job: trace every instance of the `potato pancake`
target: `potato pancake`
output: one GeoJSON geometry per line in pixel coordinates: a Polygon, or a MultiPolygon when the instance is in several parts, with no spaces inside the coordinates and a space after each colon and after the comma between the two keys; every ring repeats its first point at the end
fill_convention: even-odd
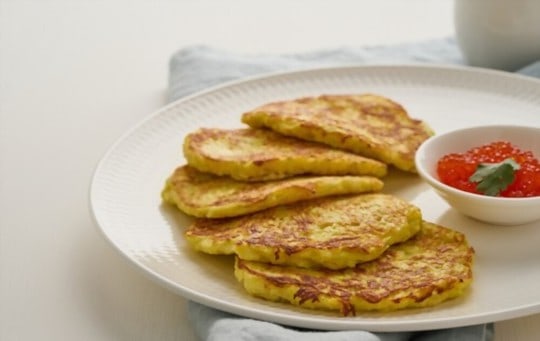
{"type": "Polygon", "coordinates": [[[223,177],[201,172],[189,166],[183,166],[176,169],[166,182],[162,195],[164,201],[177,206],[182,211],[187,214],[198,217],[214,218],[233,217],[262,210],[267,208],[309,199],[341,194],[346,194],[370,192],[382,190],[383,182],[377,178],[369,176],[311,176],[297,177],[265,182],[240,182],[228,177],[223,177]]]}
{"type": "Polygon", "coordinates": [[[274,180],[301,174],[332,175],[368,175],[381,177],[386,174],[387,168],[384,163],[348,152],[334,149],[323,144],[309,142],[281,135],[266,129],[248,129],[231,130],[217,129],[200,129],[186,136],[183,147],[185,157],[189,165],[201,171],[221,175],[225,175],[241,181],[251,181],[274,180]]]}
{"type": "Polygon", "coordinates": [[[284,135],[292,136],[309,141],[314,141],[376,159],[396,167],[402,170],[415,172],[414,159],[415,152],[421,143],[433,134],[432,130],[420,120],[412,119],[401,105],[387,98],[371,94],[361,95],[325,95],[270,103],[243,114],[241,121],[255,128],[266,127],[284,135]]]}
{"type": "Polygon", "coordinates": [[[468,244],[464,235],[456,231],[430,223],[424,222],[421,231],[406,242],[392,246],[380,257],[370,262],[357,265],[353,268],[339,270],[307,269],[288,267],[237,259],[235,263],[235,275],[247,291],[252,295],[273,301],[285,301],[301,307],[324,310],[338,310],[344,315],[354,315],[360,311],[370,310],[391,311],[404,308],[432,306],[463,294],[472,281],[472,271],[474,251],[468,244]]]}
{"type": "Polygon", "coordinates": [[[371,260],[382,254],[390,245],[407,240],[419,231],[421,223],[421,212],[417,207],[397,197],[385,194],[373,193],[339,197],[333,197],[304,201],[289,205],[276,207],[245,216],[220,220],[210,219],[197,219],[184,233],[189,244],[196,250],[211,254],[236,254],[242,259],[304,267],[323,267],[334,269],[353,267],[358,263],[371,260]]]}

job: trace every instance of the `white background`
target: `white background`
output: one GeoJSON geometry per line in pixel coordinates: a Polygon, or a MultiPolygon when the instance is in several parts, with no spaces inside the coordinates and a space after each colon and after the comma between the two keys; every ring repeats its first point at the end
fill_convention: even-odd
{"type": "MultiPolygon", "coordinates": [[[[144,277],[110,247],[95,227],[88,208],[88,189],[94,167],[109,146],[128,128],[164,104],[166,96],[168,62],[170,55],[180,48],[195,44],[207,44],[242,53],[270,53],[299,52],[332,47],[389,44],[449,36],[453,34],[452,0],[362,0],[184,1],[0,1],[0,340],[194,340],[186,313],[184,300],[144,277]]],[[[540,315],[496,323],[497,340],[533,340],[540,332],[540,315]]]]}

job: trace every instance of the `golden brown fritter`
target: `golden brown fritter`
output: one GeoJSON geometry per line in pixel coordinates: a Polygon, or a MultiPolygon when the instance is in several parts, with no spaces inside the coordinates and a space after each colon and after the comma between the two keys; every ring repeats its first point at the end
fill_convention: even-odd
{"type": "Polygon", "coordinates": [[[391,195],[375,193],[350,196],[326,198],[304,201],[289,205],[276,207],[242,217],[218,220],[212,219],[198,219],[184,233],[189,244],[196,250],[212,254],[236,254],[242,259],[304,267],[323,267],[335,269],[354,266],[358,263],[371,260],[379,256],[392,244],[405,241],[419,231],[421,222],[421,211],[412,204],[391,195]]]}
{"type": "Polygon", "coordinates": [[[335,195],[370,192],[381,190],[383,186],[383,182],[377,178],[369,176],[304,176],[264,182],[242,182],[229,178],[201,172],[189,166],[183,166],[176,169],[167,181],[161,196],[164,201],[174,205],[187,214],[198,217],[215,218],[232,217],[263,210],[270,207],[311,199],[335,195]]]}
{"type": "Polygon", "coordinates": [[[331,175],[369,175],[379,177],[385,176],[387,169],[384,163],[348,152],[334,149],[323,144],[303,141],[295,138],[287,137],[265,129],[239,129],[231,130],[202,128],[186,136],[183,148],[185,157],[189,165],[201,171],[221,175],[225,175],[241,181],[251,181],[274,180],[302,174],[331,175]]]}
{"type": "Polygon", "coordinates": [[[360,264],[353,268],[338,270],[308,269],[288,267],[237,259],[235,265],[235,275],[250,294],[273,301],[285,301],[305,308],[340,311],[344,315],[353,315],[357,312],[367,310],[390,311],[405,308],[432,306],[463,294],[472,281],[472,271],[474,251],[468,244],[464,234],[430,223],[424,222],[421,231],[409,240],[392,246],[380,257],[370,262],[360,264]]]}
{"type": "Polygon", "coordinates": [[[414,160],[415,153],[420,144],[433,134],[432,130],[420,120],[412,119],[401,105],[387,98],[371,94],[361,95],[326,95],[269,103],[243,114],[242,121],[254,128],[266,127],[284,135],[292,136],[309,141],[316,141],[337,148],[349,151],[385,162],[405,171],[415,171],[414,160]]]}

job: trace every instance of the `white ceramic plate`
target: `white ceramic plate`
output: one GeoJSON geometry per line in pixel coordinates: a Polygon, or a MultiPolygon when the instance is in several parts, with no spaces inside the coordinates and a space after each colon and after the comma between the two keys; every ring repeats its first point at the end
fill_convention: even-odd
{"type": "Polygon", "coordinates": [[[421,208],[426,219],[464,232],[476,250],[475,280],[467,296],[427,309],[406,310],[393,313],[360,313],[354,317],[341,317],[331,313],[312,311],[250,297],[234,279],[232,258],[194,253],[184,242],[182,232],[192,219],[161,203],[160,192],[166,178],[176,166],[184,163],[181,147],[184,136],[199,127],[241,128],[240,113],[266,102],[327,93],[376,93],[390,97],[403,105],[412,116],[427,121],[437,133],[456,128],[495,123],[540,126],[540,81],[501,72],[452,67],[416,66],[370,66],[321,69],[278,74],[227,84],[173,103],[153,114],[129,131],[112,146],[97,167],[91,187],[91,207],[98,225],[114,247],[153,279],[189,299],[223,310],[255,318],[301,327],[324,329],[361,329],[373,331],[399,331],[461,326],[511,318],[540,312],[540,223],[502,228],[473,221],[451,210],[418,176],[393,173],[386,179],[385,191],[409,200],[421,208]]]}

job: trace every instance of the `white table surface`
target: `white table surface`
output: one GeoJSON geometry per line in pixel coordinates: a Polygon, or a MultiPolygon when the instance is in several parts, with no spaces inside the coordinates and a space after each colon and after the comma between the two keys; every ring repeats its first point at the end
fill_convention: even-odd
{"type": "MultiPolygon", "coordinates": [[[[167,65],[169,57],[176,49],[193,44],[208,44],[243,53],[272,52],[296,52],[347,45],[387,44],[453,35],[452,2],[447,0],[368,1],[364,0],[258,1],[18,1],[0,0],[0,340],[195,340],[186,313],[185,300],[146,278],[113,250],[99,233],[91,217],[88,206],[88,190],[93,169],[108,147],[128,128],[164,104],[167,84],[167,65]]],[[[496,340],[534,340],[540,333],[540,314],[496,323],[496,340]]]]}

